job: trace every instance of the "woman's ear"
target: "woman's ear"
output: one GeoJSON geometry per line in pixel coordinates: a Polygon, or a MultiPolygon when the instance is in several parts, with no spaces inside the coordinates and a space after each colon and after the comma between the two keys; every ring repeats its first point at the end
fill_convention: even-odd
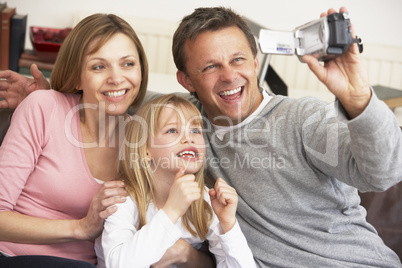
{"type": "Polygon", "coordinates": [[[180,84],[191,93],[196,92],[190,79],[188,76],[188,75],[181,71],[177,71],[176,76],[177,80],[179,83],[180,84]]]}
{"type": "Polygon", "coordinates": [[[79,84],[75,86],[75,88],[76,92],[81,91],[79,90],[83,90],[82,89],[79,84]]]}

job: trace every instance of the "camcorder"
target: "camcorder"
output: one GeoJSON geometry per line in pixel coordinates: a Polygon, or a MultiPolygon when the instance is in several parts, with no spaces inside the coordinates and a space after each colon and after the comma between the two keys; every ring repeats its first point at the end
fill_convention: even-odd
{"type": "Polygon", "coordinates": [[[361,54],[363,50],[363,45],[360,37],[352,38],[350,21],[348,13],[344,12],[342,13],[335,13],[310,22],[302,25],[296,28],[292,31],[278,31],[265,29],[261,29],[259,35],[259,45],[262,53],[268,54],[291,55],[296,54],[301,62],[304,55],[312,55],[321,61],[325,62],[343,54],[347,51],[351,44],[357,43],[361,54]]]}

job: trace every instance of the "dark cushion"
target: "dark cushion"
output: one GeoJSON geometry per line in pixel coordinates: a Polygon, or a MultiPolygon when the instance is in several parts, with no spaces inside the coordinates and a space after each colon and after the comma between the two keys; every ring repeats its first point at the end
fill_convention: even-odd
{"type": "Polygon", "coordinates": [[[383,240],[385,244],[396,252],[402,261],[402,181],[384,192],[375,192],[359,193],[362,206],[366,208],[367,212],[367,221],[373,225],[377,230],[380,236],[383,240]]]}
{"type": "Polygon", "coordinates": [[[0,109],[0,146],[8,129],[11,121],[11,117],[13,113],[14,110],[10,109],[0,109]]]}

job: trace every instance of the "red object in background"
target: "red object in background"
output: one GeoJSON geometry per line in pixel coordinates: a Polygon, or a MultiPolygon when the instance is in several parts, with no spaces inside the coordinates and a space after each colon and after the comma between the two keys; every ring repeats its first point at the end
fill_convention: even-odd
{"type": "Polygon", "coordinates": [[[34,50],[40,59],[46,62],[50,62],[54,63],[56,59],[59,50],[64,40],[70,32],[71,32],[72,28],[66,28],[62,29],[31,26],[30,29],[30,37],[34,50]]]}

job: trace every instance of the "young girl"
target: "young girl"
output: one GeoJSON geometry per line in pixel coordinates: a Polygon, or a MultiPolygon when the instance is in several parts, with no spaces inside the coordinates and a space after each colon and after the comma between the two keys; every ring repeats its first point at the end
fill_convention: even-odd
{"type": "MultiPolygon", "coordinates": [[[[122,151],[119,163],[119,178],[124,181],[131,197],[124,203],[118,205],[118,211],[106,219],[101,242],[107,267],[148,267],[160,260],[167,250],[179,239],[184,239],[198,249],[204,240],[208,240],[210,252],[215,255],[218,267],[255,267],[253,256],[235,218],[238,199],[235,190],[219,178],[216,182],[214,188],[208,191],[204,184],[204,172],[205,145],[202,132],[202,119],[198,109],[190,102],[172,94],[157,98],[141,107],[125,129],[127,142],[122,151]]],[[[99,263],[103,260],[100,244],[96,245],[99,263]]]]}

